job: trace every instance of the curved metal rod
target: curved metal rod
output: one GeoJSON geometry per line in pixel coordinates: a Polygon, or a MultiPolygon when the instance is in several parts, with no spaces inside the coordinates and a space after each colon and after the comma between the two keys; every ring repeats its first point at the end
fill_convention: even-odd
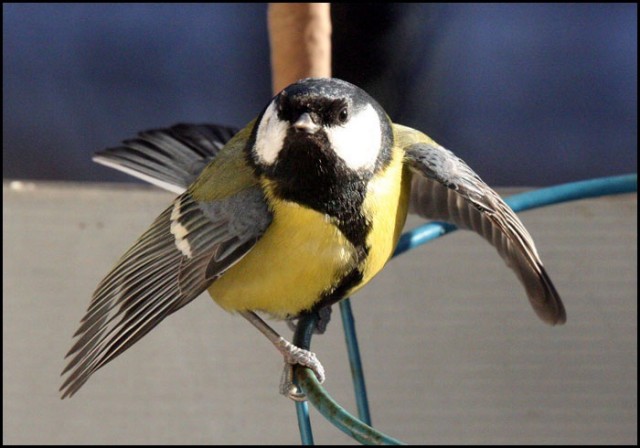
{"type": "Polygon", "coordinates": [[[296,411],[301,441],[303,445],[314,445],[313,435],[310,422],[308,406],[308,401],[296,401],[296,411]]]}
{"type": "Polygon", "coordinates": [[[350,299],[344,299],[339,304],[344,332],[354,389],[357,410],[359,419],[371,427],[372,425],[364,376],[364,370],[362,366],[358,342],[356,334],[355,321],[351,306],[350,299]]]}
{"type": "MultiPolygon", "coordinates": [[[[608,195],[637,192],[637,174],[624,175],[600,178],[569,183],[527,192],[511,196],[505,200],[516,212],[569,201],[608,195]]],[[[398,440],[378,431],[350,414],[335,401],[318,382],[313,372],[306,368],[296,368],[296,376],[298,384],[304,391],[312,405],[336,427],[362,444],[404,444],[398,440]]],[[[393,257],[457,229],[454,225],[442,222],[431,222],[404,233],[401,237],[393,257]]],[[[317,317],[310,313],[299,320],[293,343],[309,350],[312,333],[317,317]]],[[[343,318],[350,323],[344,325],[354,325],[350,305],[342,310],[343,318]]],[[[356,338],[354,346],[348,346],[349,353],[355,352],[359,358],[356,338]]],[[[307,413],[306,417],[309,436],[311,431],[307,413]]],[[[364,378],[358,379],[354,378],[354,383],[359,380],[364,385],[364,378]]],[[[352,369],[354,376],[359,374],[356,370],[352,369]]],[[[298,417],[300,422],[301,416],[299,412],[298,417]]],[[[350,344],[349,337],[346,344],[350,344]]]]}
{"type": "Polygon", "coordinates": [[[319,383],[313,372],[306,368],[299,368],[297,373],[299,386],[305,391],[308,399],[319,412],[336,427],[349,436],[363,444],[372,445],[403,445],[404,443],[373,428],[350,414],[328,395],[324,389],[319,383]]]}

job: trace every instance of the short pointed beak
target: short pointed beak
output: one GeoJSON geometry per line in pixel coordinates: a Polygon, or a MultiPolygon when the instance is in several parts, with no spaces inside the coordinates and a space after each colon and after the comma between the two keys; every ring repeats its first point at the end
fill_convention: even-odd
{"type": "Polygon", "coordinates": [[[305,112],[301,115],[293,125],[294,128],[304,131],[308,133],[314,133],[320,129],[320,125],[316,124],[311,117],[310,114],[305,112]]]}

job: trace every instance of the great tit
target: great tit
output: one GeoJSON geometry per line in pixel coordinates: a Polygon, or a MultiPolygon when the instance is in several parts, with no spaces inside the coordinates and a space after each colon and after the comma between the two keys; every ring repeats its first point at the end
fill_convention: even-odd
{"type": "MultiPolygon", "coordinates": [[[[166,317],[189,303],[206,290],[223,309],[242,315],[268,337],[285,358],[285,368],[298,363],[311,368],[322,382],[325,372],[314,354],[286,341],[255,313],[260,312],[274,318],[285,319],[326,308],[359,290],[379,272],[392,255],[409,211],[426,218],[451,222],[461,228],[473,230],[493,245],[522,283],[535,313],[548,324],[563,324],[567,317],[561,300],[543,266],[531,236],[509,206],[459,158],[417,130],[393,123],[378,103],[362,89],[339,79],[309,78],[294,83],[277,94],[254,120],[241,130],[211,125],[177,125],[168,129],[143,132],[120,147],[98,152],[95,161],[131,174],[179,194],[98,285],[67,357],[73,356],[63,373],[70,372],[61,387],[62,397],[72,396],[96,371],[139,340],[166,317]]],[[[284,383],[281,391],[295,399],[296,390],[284,383]]]]}

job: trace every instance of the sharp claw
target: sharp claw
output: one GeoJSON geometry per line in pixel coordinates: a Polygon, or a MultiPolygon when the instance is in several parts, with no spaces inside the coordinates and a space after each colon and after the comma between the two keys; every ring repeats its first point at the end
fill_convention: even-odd
{"type": "Polygon", "coordinates": [[[285,363],[280,385],[280,393],[286,396],[291,400],[299,402],[306,401],[306,396],[297,385],[293,382],[293,369],[294,365],[285,363]]]}
{"type": "Polygon", "coordinates": [[[290,343],[283,338],[277,344],[278,349],[283,355],[285,362],[285,367],[281,378],[280,387],[280,393],[295,401],[302,401],[306,400],[306,395],[300,391],[300,388],[294,384],[293,377],[293,366],[298,365],[310,368],[314,373],[319,382],[323,383],[325,379],[325,373],[324,368],[314,353],[300,348],[290,343]]]}
{"type": "Polygon", "coordinates": [[[255,312],[249,311],[240,311],[240,314],[244,317],[262,333],[264,334],[283,356],[286,363],[280,383],[280,392],[283,394],[296,401],[302,401],[307,398],[293,382],[293,366],[297,364],[310,368],[314,373],[320,383],[323,383],[325,379],[325,372],[323,366],[318,360],[315,354],[307,350],[302,349],[290,343],[281,336],[260,318],[255,312]]]}

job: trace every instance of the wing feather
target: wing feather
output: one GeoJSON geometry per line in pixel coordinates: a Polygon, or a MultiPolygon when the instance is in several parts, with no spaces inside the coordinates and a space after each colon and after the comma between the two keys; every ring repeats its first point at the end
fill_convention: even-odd
{"type": "Polygon", "coordinates": [[[63,397],[72,396],[94,372],[120,354],[146,334],[166,317],[192,301],[231,266],[242,258],[253,246],[269,225],[271,216],[261,191],[257,186],[251,186],[233,196],[208,203],[196,202],[189,192],[182,193],[154,222],[98,286],[76,334],[77,340],[67,355],[71,359],[62,374],[70,372],[60,389],[63,397]]]}
{"type": "Polygon", "coordinates": [[[394,125],[399,141],[404,147],[405,161],[413,172],[410,202],[410,211],[428,219],[448,221],[464,229],[473,230],[494,246],[506,263],[515,273],[525,288],[533,309],[542,320],[551,324],[560,324],[566,322],[566,313],[562,302],[541,261],[532,238],[512,209],[458,157],[419,132],[399,125],[394,125]]]}

